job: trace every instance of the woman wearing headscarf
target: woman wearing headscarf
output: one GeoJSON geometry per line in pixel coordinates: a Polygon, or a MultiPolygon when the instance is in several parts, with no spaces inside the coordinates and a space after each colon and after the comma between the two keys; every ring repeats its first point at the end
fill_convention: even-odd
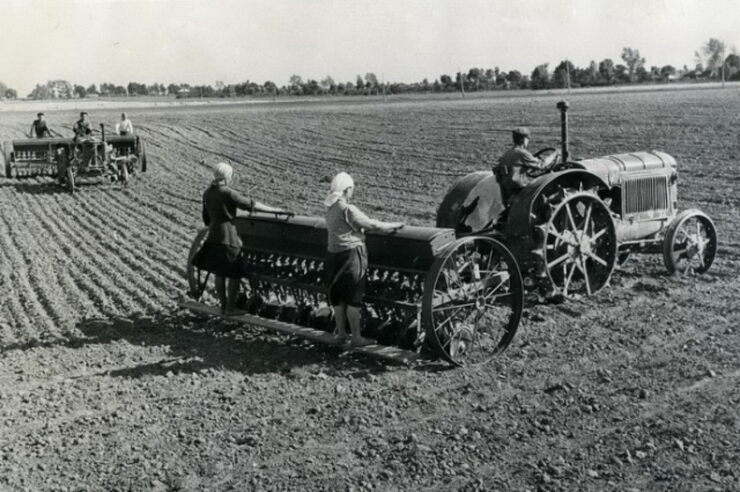
{"type": "Polygon", "coordinates": [[[222,162],[215,165],[213,169],[213,181],[203,195],[202,217],[204,222],[209,228],[206,240],[202,247],[193,258],[193,264],[200,269],[214,273],[217,293],[223,314],[234,313],[235,302],[239,288],[239,279],[246,275],[245,263],[242,254],[242,242],[233,223],[238,209],[293,215],[284,211],[244,197],[229,187],[233,174],[232,166],[222,162]]]}
{"type": "Polygon", "coordinates": [[[354,347],[376,343],[372,340],[361,336],[361,318],[360,307],[364,293],[366,273],[368,264],[364,231],[379,231],[391,233],[403,227],[404,223],[389,223],[371,219],[350,202],[354,192],[354,182],[350,175],[345,172],[341,172],[332,179],[330,191],[324,202],[327,210],[325,215],[328,237],[327,278],[329,285],[329,300],[334,309],[337,336],[342,341],[346,340],[348,323],[352,334],[351,342],[354,347]]]}

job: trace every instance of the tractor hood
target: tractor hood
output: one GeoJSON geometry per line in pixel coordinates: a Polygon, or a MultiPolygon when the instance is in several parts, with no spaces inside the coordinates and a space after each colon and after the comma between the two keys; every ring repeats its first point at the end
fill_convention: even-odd
{"type": "Polygon", "coordinates": [[[669,176],[676,172],[677,163],[673,157],[666,153],[658,151],[638,152],[626,154],[620,154],[576,161],[572,163],[574,167],[586,170],[598,176],[610,186],[619,186],[629,177],[640,175],[664,175],[669,176]]]}

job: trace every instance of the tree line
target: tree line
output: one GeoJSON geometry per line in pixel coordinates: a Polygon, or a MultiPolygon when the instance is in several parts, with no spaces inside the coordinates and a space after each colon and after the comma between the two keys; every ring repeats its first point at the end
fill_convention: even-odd
{"type": "MultiPolygon", "coordinates": [[[[356,76],[354,81],[336,82],[330,75],[319,81],[310,78],[305,80],[299,75],[292,75],[285,85],[279,86],[270,80],[261,84],[249,80],[235,84],[228,84],[218,81],[213,85],[167,84],[156,83],[149,85],[130,81],[126,86],[111,83],[93,84],[87,87],[62,80],[51,80],[44,84],[37,84],[27,98],[36,99],[141,96],[174,96],[179,98],[264,96],[269,97],[311,95],[365,95],[437,92],[473,92],[506,89],[534,89],[569,88],[667,82],[679,80],[740,80],[740,56],[733,50],[728,56],[726,44],[713,37],[694,54],[695,67],[648,66],[637,48],[623,47],[620,63],[608,58],[598,61],[591,61],[587,67],[578,67],[568,60],[563,60],[551,71],[548,63],[539,64],[529,75],[515,70],[504,71],[498,67],[485,69],[476,67],[452,75],[444,73],[432,81],[426,78],[419,82],[408,83],[379,81],[374,72],[356,76]]],[[[0,82],[0,94],[8,98],[17,98],[17,93],[0,82]]]]}

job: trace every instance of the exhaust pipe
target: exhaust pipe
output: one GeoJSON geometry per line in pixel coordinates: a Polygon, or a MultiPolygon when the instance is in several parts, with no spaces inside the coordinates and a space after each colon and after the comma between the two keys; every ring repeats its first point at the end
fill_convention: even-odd
{"type": "Polygon", "coordinates": [[[567,162],[569,158],[568,141],[568,121],[567,112],[569,108],[569,103],[563,99],[556,104],[557,109],[561,112],[561,146],[562,162],[567,162]]]}

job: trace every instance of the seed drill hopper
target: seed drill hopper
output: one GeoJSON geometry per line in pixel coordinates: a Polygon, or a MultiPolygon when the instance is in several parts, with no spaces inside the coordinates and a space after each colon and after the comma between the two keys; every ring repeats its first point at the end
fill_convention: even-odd
{"type": "MultiPolygon", "coordinates": [[[[393,233],[368,233],[366,239],[369,261],[366,290],[363,307],[363,335],[377,340],[378,344],[356,350],[374,355],[408,362],[422,355],[436,355],[454,364],[461,364],[490,357],[504,350],[514,338],[521,316],[523,301],[522,279],[514,258],[505,246],[494,238],[477,236],[457,238],[453,229],[408,226],[393,233]]],[[[250,273],[241,281],[244,294],[240,304],[248,314],[235,316],[231,319],[327,343],[334,343],[332,311],[326,304],[327,283],[324,270],[327,239],[326,225],[322,218],[301,216],[279,218],[263,214],[235,218],[236,227],[243,242],[250,273]]],[[[211,275],[196,268],[190,261],[206,239],[207,228],[198,233],[191,247],[187,265],[187,274],[192,300],[182,304],[192,310],[212,314],[218,314],[211,275]]]]}

